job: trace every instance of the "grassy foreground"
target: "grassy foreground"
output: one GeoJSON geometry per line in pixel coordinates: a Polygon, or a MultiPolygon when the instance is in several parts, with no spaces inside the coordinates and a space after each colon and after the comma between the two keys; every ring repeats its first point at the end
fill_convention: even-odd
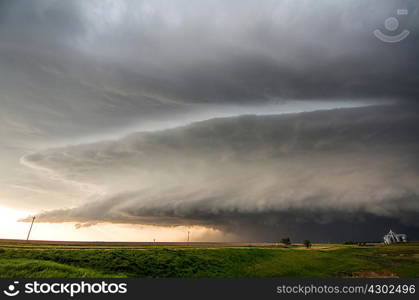
{"type": "Polygon", "coordinates": [[[419,277],[419,243],[410,243],[405,245],[383,246],[367,246],[361,247],[350,245],[317,245],[311,249],[306,250],[302,246],[280,247],[250,247],[195,249],[166,249],[162,248],[146,249],[68,249],[62,248],[26,249],[0,246],[0,277],[36,277],[40,278],[49,277],[205,277],[369,277],[391,276],[398,277],[419,277]]]}

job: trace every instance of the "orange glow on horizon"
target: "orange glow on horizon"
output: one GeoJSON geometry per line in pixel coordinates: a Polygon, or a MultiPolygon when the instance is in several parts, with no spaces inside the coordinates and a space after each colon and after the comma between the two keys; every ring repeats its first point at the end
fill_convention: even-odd
{"type": "MultiPolygon", "coordinates": [[[[30,236],[31,240],[73,241],[110,241],[143,242],[150,242],[154,240],[157,242],[182,242],[187,241],[188,231],[190,231],[190,241],[223,241],[235,239],[232,235],[226,234],[218,230],[201,226],[187,226],[168,227],[128,224],[121,224],[101,223],[86,227],[75,228],[77,223],[37,223],[36,219],[30,236]]],[[[28,231],[30,226],[30,222],[19,222],[18,220],[22,219],[34,214],[34,212],[18,210],[2,206],[0,206],[0,239],[26,239],[28,231]]]]}

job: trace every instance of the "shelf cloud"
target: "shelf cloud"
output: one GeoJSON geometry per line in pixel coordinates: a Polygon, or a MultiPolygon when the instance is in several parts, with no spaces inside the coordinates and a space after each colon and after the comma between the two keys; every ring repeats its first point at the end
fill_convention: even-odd
{"type": "MultiPolygon", "coordinates": [[[[252,238],[262,233],[278,233],[278,227],[285,226],[290,231],[298,231],[308,223],[321,228],[337,222],[368,224],[372,220],[390,220],[419,230],[418,216],[419,212],[418,165],[419,144],[416,135],[419,128],[419,110],[415,107],[386,106],[324,111],[276,116],[247,116],[209,120],[174,129],[149,133],[136,133],[119,140],[54,149],[26,156],[25,160],[32,164],[56,171],[64,178],[106,186],[106,194],[77,207],[45,212],[38,217],[41,222],[72,222],[87,223],[104,222],[149,224],[167,226],[190,225],[203,225],[235,233],[245,228],[260,229],[252,238]]],[[[310,234],[310,228],[306,228],[305,234],[310,234]]],[[[340,231],[336,226],[331,231],[340,231]]]]}

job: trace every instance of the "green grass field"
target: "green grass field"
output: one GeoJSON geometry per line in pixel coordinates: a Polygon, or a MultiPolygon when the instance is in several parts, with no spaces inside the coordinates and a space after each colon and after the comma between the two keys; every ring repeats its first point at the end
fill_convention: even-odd
{"type": "Polygon", "coordinates": [[[202,248],[174,248],[152,247],[135,249],[117,246],[105,249],[85,248],[71,248],[67,249],[65,245],[36,247],[32,243],[23,247],[12,244],[0,244],[0,277],[17,278],[44,277],[149,277],[153,278],[170,277],[221,277],[225,278],[260,277],[376,277],[383,276],[406,277],[419,277],[419,243],[389,246],[375,245],[370,246],[338,245],[316,245],[311,249],[306,249],[302,246],[236,247],[202,248]]]}

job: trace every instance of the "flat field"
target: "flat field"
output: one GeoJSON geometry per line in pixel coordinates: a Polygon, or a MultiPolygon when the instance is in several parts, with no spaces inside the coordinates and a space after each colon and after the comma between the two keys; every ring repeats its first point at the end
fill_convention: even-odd
{"type": "Polygon", "coordinates": [[[87,242],[64,242],[0,240],[0,277],[15,278],[78,277],[145,277],[152,278],[175,277],[207,277],[230,278],[257,277],[419,277],[419,243],[411,243],[386,246],[379,244],[372,244],[365,246],[333,244],[314,244],[310,250],[300,245],[285,246],[273,243],[113,243],[87,242]]]}

